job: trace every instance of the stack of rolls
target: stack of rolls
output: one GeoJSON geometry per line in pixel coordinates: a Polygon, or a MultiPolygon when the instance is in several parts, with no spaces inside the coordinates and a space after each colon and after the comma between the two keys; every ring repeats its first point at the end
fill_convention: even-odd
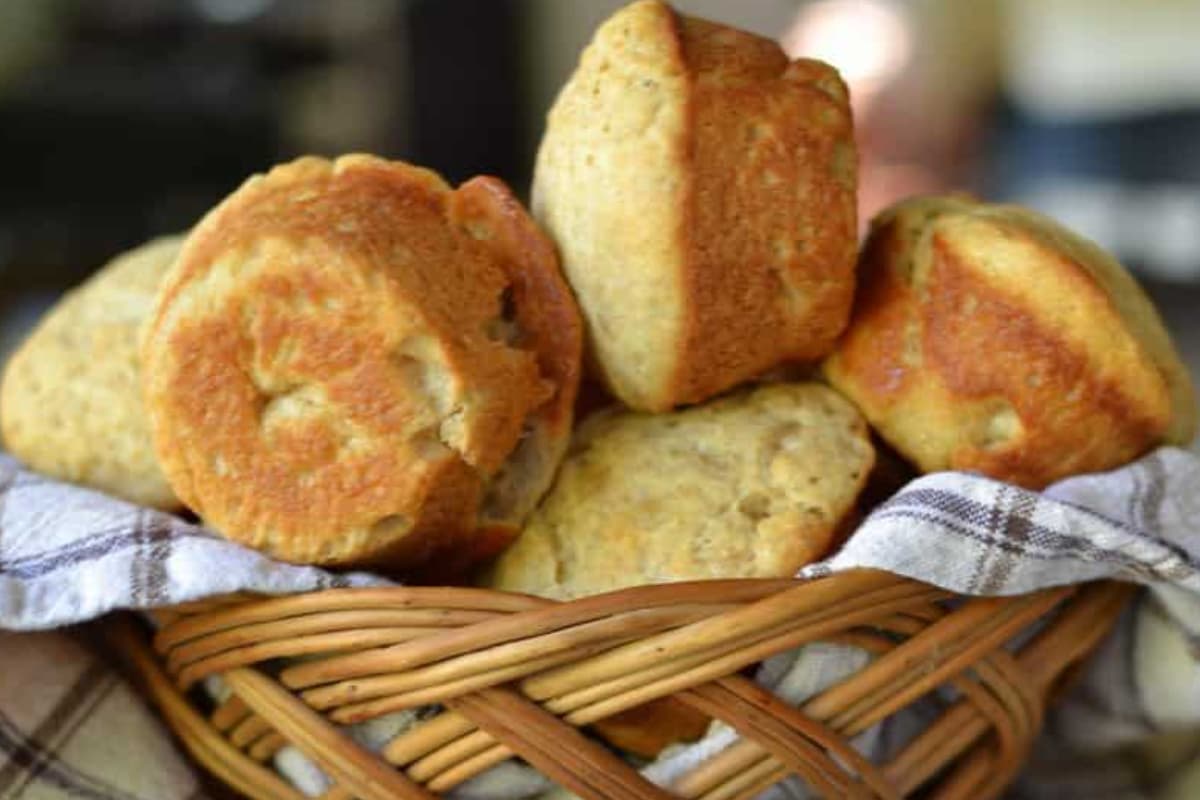
{"type": "MultiPolygon", "coordinates": [[[[371,569],[408,581],[465,582],[566,600],[634,585],[698,579],[787,576],[830,553],[863,512],[882,471],[896,481],[896,455],[909,473],[965,469],[1035,489],[1067,476],[1118,467],[1162,443],[1189,443],[1196,429],[1194,388],[1151,302],[1120,264],[1091,243],[1032,211],[957,196],[907,199],[876,218],[861,253],[856,240],[856,157],[848,91],[832,67],[805,59],[790,61],[773,41],[678,13],[659,0],[638,0],[601,25],[550,112],[533,179],[531,215],[500,180],[481,176],[455,188],[427,169],[367,155],[299,159],[249,179],[185,234],[123,255],[50,313],[7,366],[0,399],[5,446],[36,469],[150,506],[188,509],[227,538],[290,562],[371,569]],[[602,409],[575,425],[583,373],[603,389],[602,409]]],[[[694,712],[658,708],[640,718],[608,721],[608,735],[631,751],[647,754],[704,729],[694,712]]]]}

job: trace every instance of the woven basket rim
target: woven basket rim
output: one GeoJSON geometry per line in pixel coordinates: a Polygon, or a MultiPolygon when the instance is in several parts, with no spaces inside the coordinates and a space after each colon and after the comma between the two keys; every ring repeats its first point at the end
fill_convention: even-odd
{"type": "Polygon", "coordinates": [[[113,635],[148,694],[189,751],[215,775],[252,798],[292,798],[264,763],[278,748],[291,743],[317,762],[337,783],[327,797],[434,797],[514,753],[582,798],[746,798],[791,773],[828,795],[871,798],[902,797],[935,784],[935,797],[994,797],[1015,776],[1040,727],[1046,705],[1108,631],[1133,587],[1106,581],[1005,597],[970,598],[880,570],[855,570],[821,577],[774,579],[745,578],[648,585],[562,602],[491,589],[448,587],[337,588],[283,597],[233,596],[191,603],[161,613],[154,640],[128,622],[116,624],[113,635]],[[743,738],[674,783],[669,792],[646,782],[624,762],[575,729],[667,695],[733,726],[743,738]],[[874,654],[864,668],[794,708],[740,675],[743,669],[777,653],[814,640],[850,644],[874,654]],[[874,766],[857,757],[849,740],[942,687],[952,687],[955,700],[893,758],[874,766]],[[433,704],[444,706],[442,714],[397,737],[378,755],[359,746],[338,727],[392,711],[433,704]],[[202,711],[187,690],[210,675],[221,675],[234,694],[211,711],[202,711]],[[1032,626],[1041,629],[1011,654],[1005,645],[1032,626]],[[305,660],[279,669],[276,661],[302,655],[305,660]]]}

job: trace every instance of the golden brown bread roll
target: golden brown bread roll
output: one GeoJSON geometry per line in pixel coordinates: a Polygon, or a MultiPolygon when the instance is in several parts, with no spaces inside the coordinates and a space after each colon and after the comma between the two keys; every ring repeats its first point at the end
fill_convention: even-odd
{"type": "Polygon", "coordinates": [[[453,190],[429,170],[366,156],[346,156],[333,162],[307,157],[252,178],[205,217],[189,238],[166,281],[143,342],[145,398],[161,463],[178,496],[224,535],[288,561],[408,569],[436,560],[442,572],[501,550],[550,481],[568,439],[579,371],[582,326],[572,297],[558,270],[554,249],[499,180],[479,177],[453,190]]]}
{"type": "Polygon", "coordinates": [[[113,259],[85,283],[67,294],[50,310],[7,364],[0,394],[0,419],[6,448],[31,467],[50,476],[92,487],[139,504],[171,510],[180,506],[156,460],[140,392],[138,346],[140,328],[151,313],[159,285],[179,250],[183,237],[171,236],[154,240],[113,259]]]}
{"type": "Polygon", "coordinates": [[[808,59],[790,62],[775,42],[675,12],[659,0],[638,0],[601,25],[552,108],[537,159],[533,188],[533,212],[559,246],[565,271],[585,315],[592,355],[616,395],[631,408],[655,411],[704,400],[785,361],[817,360],[829,352],[848,317],[854,287],[856,154],[846,88],[832,67],[808,59]]]}
{"type": "Polygon", "coordinates": [[[1131,276],[1100,248],[1041,215],[1017,207],[982,204],[958,196],[908,199],[877,217],[860,261],[860,291],[850,329],[823,368],[831,383],[854,401],[886,440],[924,471],[955,469],[974,471],[1036,489],[1068,475],[1114,468],[1162,442],[1185,444],[1195,435],[1196,401],[1193,388],[1155,309],[1131,276]]]}
{"type": "Polygon", "coordinates": [[[493,588],[566,599],[637,585],[714,578],[787,576],[827,552],[870,474],[875,456],[865,422],[851,404],[823,384],[770,384],[681,411],[658,415],[617,411],[600,412],[579,427],[555,484],[514,544],[500,556],[482,580],[493,588]]]}

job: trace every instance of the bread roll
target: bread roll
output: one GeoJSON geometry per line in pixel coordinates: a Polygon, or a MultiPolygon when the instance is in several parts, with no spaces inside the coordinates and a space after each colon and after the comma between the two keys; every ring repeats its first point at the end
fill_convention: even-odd
{"type": "Polygon", "coordinates": [[[601,25],[550,112],[537,159],[532,193],[534,214],[559,246],[565,271],[584,312],[592,355],[615,395],[632,408],[655,411],[702,401],[786,361],[818,360],[829,352],[848,318],[854,287],[856,154],[846,88],[832,67],[808,59],[790,62],[774,41],[678,14],[659,0],[638,0],[601,25]]]}
{"type": "Polygon", "coordinates": [[[666,696],[593,723],[590,727],[592,731],[624,753],[652,760],[666,747],[681,742],[692,742],[704,737],[713,719],[672,696],[666,696]]]}
{"type": "Polygon", "coordinates": [[[850,329],[824,367],[830,382],[855,402],[886,440],[924,471],[953,469],[975,471],[1030,488],[1039,488],[1068,475],[1115,468],[1160,443],[1188,443],[1195,433],[1196,401],[1189,378],[1154,308],[1132,277],[1100,248],[1039,214],[1012,206],[989,205],[953,196],[905,200],[878,217],[860,260],[860,292],[850,329]]]}
{"type": "Polygon", "coordinates": [[[503,553],[483,580],[493,588],[567,599],[638,585],[714,578],[786,576],[824,555],[872,469],[874,455],[865,422],[851,405],[826,386],[812,383],[768,385],[663,416],[629,412],[601,412],[580,426],[554,486],[515,543],[503,553]]]}
{"type": "Polygon", "coordinates": [[[47,314],[8,362],[0,392],[0,421],[6,448],[35,470],[59,479],[92,487],[135,503],[166,509],[177,508],[179,504],[155,458],[139,386],[138,335],[153,306],[156,290],[179,250],[182,236],[170,236],[151,241],[112,260],[81,286],[65,295],[47,314]]]}
{"type": "Polygon", "coordinates": [[[431,171],[357,154],[336,161],[306,157],[249,180],[208,215],[191,234],[164,286],[144,340],[145,392],[158,454],[171,484],[190,507],[228,537],[291,562],[412,570],[434,559],[442,570],[492,555],[506,544],[549,483],[568,439],[579,371],[582,326],[572,297],[558,270],[554,249],[499,180],[479,177],[453,190],[431,171]]]}

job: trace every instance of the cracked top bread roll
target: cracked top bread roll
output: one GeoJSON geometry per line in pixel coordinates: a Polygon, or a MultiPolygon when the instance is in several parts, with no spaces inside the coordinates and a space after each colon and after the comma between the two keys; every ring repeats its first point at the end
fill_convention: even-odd
{"type": "Polygon", "coordinates": [[[290,562],[366,566],[405,572],[435,563],[441,575],[501,550],[549,484],[569,437],[579,373],[582,322],[558,267],[554,249],[502,183],[484,176],[453,189],[430,170],[353,154],[331,161],[308,156],[252,178],[206,216],[189,237],[163,288],[143,342],[144,393],[160,461],[172,486],[189,507],[226,536],[290,562]]]}
{"type": "Polygon", "coordinates": [[[681,411],[659,415],[620,411],[599,413],[580,426],[552,490],[531,517],[520,537],[482,577],[491,588],[568,599],[636,585],[717,578],[787,576],[827,553],[843,520],[851,513],[875,460],[867,426],[855,408],[830,388],[816,383],[766,385],[681,411]]]}
{"type": "Polygon", "coordinates": [[[147,243],[113,259],[82,285],[65,295],[46,315],[8,363],[0,392],[0,423],[6,448],[35,470],[60,479],[91,487],[135,503],[170,510],[180,506],[155,458],[150,431],[140,394],[138,350],[139,330],[150,315],[158,288],[179,250],[183,236],[167,236],[147,243]]]}
{"type": "Polygon", "coordinates": [[[831,383],[856,403],[880,434],[924,472],[951,469],[974,471],[1031,488],[1040,488],[1068,475],[1113,469],[1161,443],[1186,444],[1196,433],[1196,398],[1190,380],[1152,303],[1121,265],[1095,245],[1043,216],[1018,207],[986,204],[959,197],[930,197],[904,201],[877,217],[860,261],[860,290],[851,327],[823,368],[831,383]]]}
{"type": "Polygon", "coordinates": [[[852,303],[856,244],[856,154],[846,88],[833,68],[812,60],[790,61],[774,41],[680,14],[658,0],[640,0],[619,11],[599,28],[550,112],[537,159],[532,192],[533,213],[558,245],[564,268],[584,313],[592,359],[616,396],[632,408],[654,411],[700,402],[784,362],[816,361],[826,355],[845,326],[852,303]]]}

